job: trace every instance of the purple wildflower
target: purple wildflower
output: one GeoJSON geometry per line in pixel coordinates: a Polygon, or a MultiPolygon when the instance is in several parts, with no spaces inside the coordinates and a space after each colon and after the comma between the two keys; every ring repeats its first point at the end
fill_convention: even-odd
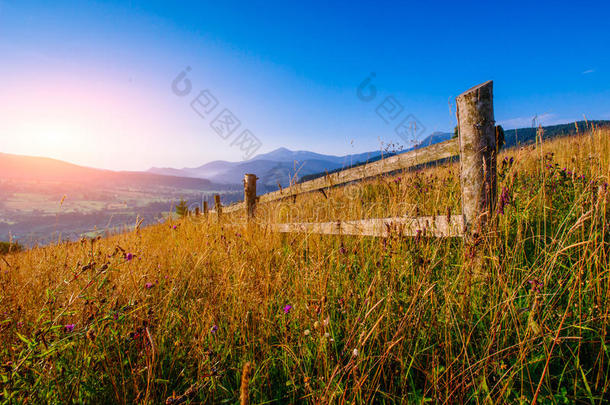
{"type": "Polygon", "coordinates": [[[289,314],[292,308],[293,308],[292,305],[288,304],[284,306],[283,309],[284,314],[289,314]]]}
{"type": "Polygon", "coordinates": [[[127,253],[125,256],[126,261],[131,261],[133,259],[134,255],[131,253],[127,253]]]}
{"type": "Polygon", "coordinates": [[[177,225],[175,225],[171,228],[174,230],[178,229],[177,228],[177,225]]]}
{"type": "Polygon", "coordinates": [[[75,324],[67,324],[66,326],[65,324],[64,330],[67,332],[73,332],[74,328],[75,328],[75,324]]]}
{"type": "Polygon", "coordinates": [[[218,329],[218,326],[217,325],[213,325],[210,330],[211,333],[216,333],[218,329]]]}
{"type": "Polygon", "coordinates": [[[503,187],[502,193],[501,193],[498,206],[498,213],[501,215],[505,214],[504,213],[504,207],[508,204],[510,203],[510,197],[509,192],[507,187],[503,187]]]}
{"type": "Polygon", "coordinates": [[[154,285],[153,283],[149,282],[148,281],[145,285],[146,289],[151,289],[154,285]]]}

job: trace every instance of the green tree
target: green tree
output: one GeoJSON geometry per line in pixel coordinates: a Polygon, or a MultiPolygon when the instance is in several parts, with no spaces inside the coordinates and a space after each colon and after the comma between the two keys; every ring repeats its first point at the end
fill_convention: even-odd
{"type": "Polygon", "coordinates": [[[23,246],[16,242],[0,242],[0,255],[11,253],[19,252],[23,250],[23,246]]]}
{"type": "Polygon", "coordinates": [[[184,217],[188,215],[189,213],[188,204],[186,200],[182,199],[181,199],[179,204],[176,206],[175,210],[176,214],[180,216],[180,217],[184,217]]]}

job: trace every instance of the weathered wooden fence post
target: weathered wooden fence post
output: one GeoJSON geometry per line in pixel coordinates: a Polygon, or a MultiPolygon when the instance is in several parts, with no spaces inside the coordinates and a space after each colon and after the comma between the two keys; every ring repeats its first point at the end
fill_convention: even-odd
{"type": "Polygon", "coordinates": [[[218,219],[220,222],[222,212],[222,208],[220,200],[220,197],[217,193],[214,197],[215,201],[215,207],[217,214],[218,219]]]}
{"type": "Polygon", "coordinates": [[[203,201],[203,213],[206,218],[207,218],[208,212],[208,203],[207,201],[203,201]]]}
{"type": "Polygon", "coordinates": [[[254,218],[254,214],[256,205],[256,182],[257,178],[255,174],[245,174],[244,179],[244,199],[246,208],[247,220],[249,221],[254,218]]]}
{"type": "Polygon", "coordinates": [[[462,195],[462,211],[466,228],[467,237],[481,236],[492,216],[496,200],[496,138],[493,103],[493,81],[489,81],[469,89],[456,98],[460,157],[460,176],[462,195]]]}

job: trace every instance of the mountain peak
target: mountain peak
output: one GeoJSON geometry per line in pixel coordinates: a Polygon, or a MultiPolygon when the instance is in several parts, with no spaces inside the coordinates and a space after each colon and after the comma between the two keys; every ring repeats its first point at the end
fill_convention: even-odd
{"type": "Polygon", "coordinates": [[[284,147],[280,147],[270,152],[263,154],[259,154],[250,160],[271,160],[275,161],[284,162],[302,161],[314,159],[327,159],[329,158],[334,159],[338,158],[336,156],[324,155],[312,152],[306,151],[293,151],[289,149],[284,147]]]}

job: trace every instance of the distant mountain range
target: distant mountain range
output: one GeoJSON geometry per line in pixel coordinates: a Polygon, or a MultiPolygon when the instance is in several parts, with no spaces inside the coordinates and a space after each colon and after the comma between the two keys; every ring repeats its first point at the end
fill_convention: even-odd
{"type": "MultiPolygon", "coordinates": [[[[346,168],[378,160],[382,157],[382,151],[374,151],[344,156],[326,155],[307,151],[294,151],[284,148],[280,148],[271,152],[259,155],[249,160],[241,162],[215,161],[193,168],[176,169],[172,168],[152,168],[147,171],[156,174],[189,177],[206,178],[216,183],[237,184],[241,183],[245,173],[255,173],[259,178],[259,184],[268,189],[277,188],[278,183],[284,187],[292,181],[299,181],[317,177],[326,172],[330,173],[346,168]]],[[[573,123],[543,127],[545,139],[563,135],[569,135],[581,132],[591,125],[602,126],[610,126],[610,121],[581,121],[573,123]]],[[[537,128],[522,128],[505,131],[505,148],[531,143],[535,141],[537,128]]],[[[406,149],[399,152],[384,152],[383,157],[427,146],[445,141],[453,137],[454,133],[436,132],[423,139],[415,148],[406,149]]]]}
{"type": "MultiPolygon", "coordinates": [[[[610,126],[610,120],[604,120],[584,121],[585,120],[563,124],[542,127],[543,131],[543,139],[549,139],[560,136],[575,135],[586,131],[593,127],[606,127],[610,126]]],[[[529,127],[531,128],[523,128],[519,129],[505,130],[505,143],[504,148],[509,148],[527,144],[535,143],[536,140],[537,128],[529,127]]]]}
{"type": "MultiPolygon", "coordinates": [[[[178,176],[205,178],[217,183],[237,184],[242,182],[245,173],[253,173],[259,176],[259,184],[272,188],[280,184],[284,187],[292,181],[317,173],[334,171],[369,161],[378,160],[382,155],[382,151],[375,151],[343,156],[328,155],[305,151],[292,151],[286,148],[280,148],[265,154],[260,154],[249,160],[241,162],[215,161],[193,168],[176,169],[172,168],[158,168],[154,167],[148,170],[149,173],[178,176]]],[[[418,147],[425,146],[443,141],[451,138],[452,134],[438,132],[432,134],[423,140],[418,147]]],[[[383,156],[393,154],[393,152],[383,152],[383,156]]]]}
{"type": "Polygon", "coordinates": [[[170,168],[152,168],[147,171],[156,174],[205,178],[220,183],[238,184],[242,181],[245,173],[254,173],[260,178],[259,183],[264,185],[275,186],[279,183],[283,186],[289,183],[292,178],[327,170],[332,170],[379,156],[381,152],[373,152],[342,156],[328,155],[305,151],[292,151],[286,148],[280,148],[265,154],[261,154],[247,161],[240,162],[214,161],[198,167],[178,169],[170,168]]]}

